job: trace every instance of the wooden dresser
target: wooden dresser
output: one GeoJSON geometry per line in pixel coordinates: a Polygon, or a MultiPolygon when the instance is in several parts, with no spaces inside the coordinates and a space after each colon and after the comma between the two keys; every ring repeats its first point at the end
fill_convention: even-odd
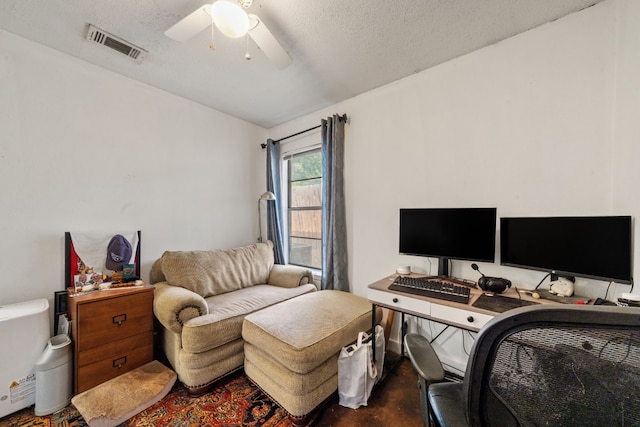
{"type": "Polygon", "coordinates": [[[68,306],[71,324],[74,352],[74,394],[80,393],[117,376],[132,370],[153,360],[153,286],[145,285],[134,287],[92,292],[87,294],[68,297],[68,306]]]}

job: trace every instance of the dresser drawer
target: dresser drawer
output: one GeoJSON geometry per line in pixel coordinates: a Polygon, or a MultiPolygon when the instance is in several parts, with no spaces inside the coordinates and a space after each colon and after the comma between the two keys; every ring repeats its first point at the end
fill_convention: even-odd
{"type": "Polygon", "coordinates": [[[153,330],[153,318],[152,314],[153,292],[142,292],[135,294],[113,298],[106,298],[79,305],[77,311],[76,326],[78,336],[76,342],[78,353],[107,343],[118,340],[145,332],[153,330]]]}
{"type": "Polygon", "coordinates": [[[153,332],[146,332],[114,342],[108,343],[79,353],[77,370],[78,380],[76,393],[80,393],[119,375],[126,373],[153,360],[153,332]]]}
{"type": "Polygon", "coordinates": [[[78,359],[77,363],[79,368],[88,365],[104,361],[109,361],[121,358],[132,352],[137,351],[141,348],[149,348],[153,351],[153,332],[145,332],[140,334],[104,344],[78,353],[78,359]]]}
{"type": "Polygon", "coordinates": [[[494,317],[492,316],[472,311],[460,309],[448,306],[437,304],[432,304],[431,309],[431,317],[435,319],[441,319],[443,322],[456,325],[468,330],[478,330],[494,317]]]}

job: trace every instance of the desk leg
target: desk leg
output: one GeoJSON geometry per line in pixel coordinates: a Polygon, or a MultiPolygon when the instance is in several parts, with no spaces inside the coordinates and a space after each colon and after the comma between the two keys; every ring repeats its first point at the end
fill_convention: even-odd
{"type": "Polygon", "coordinates": [[[372,320],[371,319],[372,326],[371,331],[372,329],[371,341],[372,339],[373,357],[375,363],[376,361],[376,351],[375,353],[376,346],[375,341],[376,313],[376,304],[372,304],[372,312],[371,316],[372,320]]]}
{"type": "Polygon", "coordinates": [[[405,313],[401,311],[401,353],[400,358],[404,358],[405,354],[404,345],[404,339],[406,335],[408,327],[408,326],[405,320],[405,313]]]}
{"type": "MultiPolygon", "coordinates": [[[[401,353],[398,357],[393,359],[393,360],[389,358],[389,353],[387,353],[385,361],[385,365],[388,372],[392,372],[397,376],[397,370],[400,364],[405,358],[404,343],[404,337],[406,333],[405,316],[405,312],[401,312],[401,344],[400,342],[401,349],[401,353]]],[[[390,331],[391,325],[393,321],[395,311],[391,310],[388,315],[387,320],[389,322],[387,326],[390,331]]]]}
{"type": "Polygon", "coordinates": [[[395,312],[395,311],[391,309],[387,309],[388,311],[384,329],[385,341],[385,348],[388,348],[388,346],[390,335],[392,325],[394,320],[395,312]]]}

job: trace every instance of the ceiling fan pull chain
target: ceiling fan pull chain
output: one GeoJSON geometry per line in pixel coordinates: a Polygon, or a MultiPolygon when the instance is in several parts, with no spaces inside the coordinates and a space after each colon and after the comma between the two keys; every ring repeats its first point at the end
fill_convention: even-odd
{"type": "Polygon", "coordinates": [[[249,35],[247,32],[246,39],[246,51],[245,58],[246,60],[250,60],[251,59],[251,55],[249,51],[249,35]]]}
{"type": "Polygon", "coordinates": [[[209,46],[210,49],[212,50],[216,50],[216,46],[214,42],[214,28],[215,26],[213,22],[213,18],[212,16],[211,34],[211,42],[209,46]]]}

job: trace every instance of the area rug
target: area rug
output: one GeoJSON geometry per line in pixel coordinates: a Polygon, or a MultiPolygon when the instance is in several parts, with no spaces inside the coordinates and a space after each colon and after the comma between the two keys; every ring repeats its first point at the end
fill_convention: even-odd
{"type": "MultiPolygon", "coordinates": [[[[178,382],[162,400],[120,425],[122,427],[145,426],[176,426],[247,427],[293,427],[286,412],[277,405],[246,377],[243,372],[240,371],[223,380],[211,392],[199,397],[189,397],[184,387],[178,382]]],[[[34,406],[26,408],[0,420],[0,427],[87,427],[87,423],[72,404],[61,411],[49,416],[39,417],[34,416],[34,406]]]]}

